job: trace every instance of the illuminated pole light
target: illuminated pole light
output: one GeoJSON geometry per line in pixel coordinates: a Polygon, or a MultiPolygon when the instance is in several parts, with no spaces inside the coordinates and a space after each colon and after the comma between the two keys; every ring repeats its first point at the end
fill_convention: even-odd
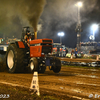
{"type": "Polygon", "coordinates": [[[78,9],[78,23],[76,23],[81,25],[81,21],[80,14],[80,9],[83,5],[83,3],[81,2],[76,3],[75,5],[78,9]]]}
{"type": "Polygon", "coordinates": [[[95,41],[95,32],[98,28],[98,25],[97,24],[93,24],[92,26],[93,32],[93,38],[95,41]]]}
{"type": "Polygon", "coordinates": [[[78,7],[82,7],[82,2],[79,2],[77,3],[78,7]]]}
{"type": "Polygon", "coordinates": [[[78,2],[77,4],[78,10],[78,23],[81,27],[81,22],[80,13],[80,9],[82,6],[82,2],[78,2]]]}
{"type": "Polygon", "coordinates": [[[65,36],[64,35],[64,32],[60,32],[59,31],[58,36],[60,36],[60,42],[62,45],[61,37],[65,36]]]}

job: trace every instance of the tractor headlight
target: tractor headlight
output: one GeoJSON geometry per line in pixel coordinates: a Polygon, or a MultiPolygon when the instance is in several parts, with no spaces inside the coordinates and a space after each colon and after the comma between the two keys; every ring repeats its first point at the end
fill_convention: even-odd
{"type": "Polygon", "coordinates": [[[40,46],[41,44],[40,42],[39,44],[35,44],[35,46],[40,46]]]}
{"type": "Polygon", "coordinates": [[[40,53],[43,55],[44,55],[44,53],[40,53]]]}

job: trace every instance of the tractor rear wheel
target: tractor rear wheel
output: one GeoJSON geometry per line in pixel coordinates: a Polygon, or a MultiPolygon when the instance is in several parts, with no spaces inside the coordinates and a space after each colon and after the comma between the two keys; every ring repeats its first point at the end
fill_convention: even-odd
{"type": "Polygon", "coordinates": [[[23,72],[24,68],[24,62],[23,64],[24,57],[25,53],[24,55],[24,50],[17,47],[16,44],[10,44],[7,51],[6,55],[6,59],[7,71],[11,73],[19,72],[23,72]]]}
{"type": "Polygon", "coordinates": [[[61,63],[60,59],[59,59],[56,57],[55,56],[52,60],[52,65],[51,63],[52,67],[52,70],[56,73],[58,73],[61,69],[61,63]]]}

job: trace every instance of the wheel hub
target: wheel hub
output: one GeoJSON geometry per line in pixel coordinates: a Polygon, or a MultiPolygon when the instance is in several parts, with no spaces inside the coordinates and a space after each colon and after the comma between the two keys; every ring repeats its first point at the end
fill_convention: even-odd
{"type": "Polygon", "coordinates": [[[34,64],[32,60],[30,64],[30,69],[33,70],[34,70],[34,64]]]}
{"type": "Polygon", "coordinates": [[[13,61],[14,57],[14,54],[12,50],[10,50],[8,54],[7,61],[7,62],[9,69],[12,69],[14,64],[14,59],[13,61]]]}

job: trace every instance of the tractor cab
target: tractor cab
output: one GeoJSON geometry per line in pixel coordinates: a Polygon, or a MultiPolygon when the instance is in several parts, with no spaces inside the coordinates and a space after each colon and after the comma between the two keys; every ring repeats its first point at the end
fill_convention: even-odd
{"type": "Polygon", "coordinates": [[[31,33],[31,40],[34,40],[34,33],[33,28],[29,27],[23,27],[22,31],[21,40],[21,41],[25,41],[24,38],[28,31],[29,32],[31,33]]]}

